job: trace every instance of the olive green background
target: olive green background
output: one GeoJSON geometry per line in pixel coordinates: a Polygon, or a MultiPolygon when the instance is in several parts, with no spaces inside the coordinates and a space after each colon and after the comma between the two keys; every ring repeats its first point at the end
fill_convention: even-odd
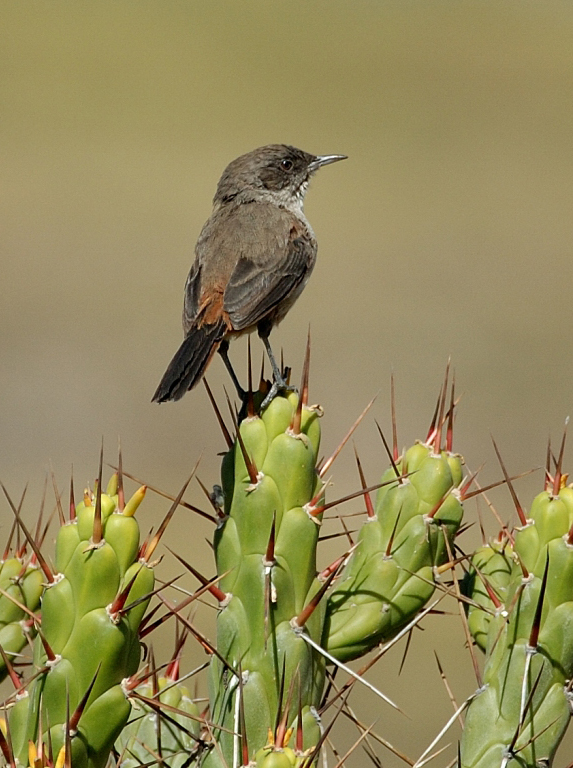
{"type": "MultiPolygon", "coordinates": [[[[389,380],[395,373],[401,445],[425,435],[448,355],[456,372],[460,402],[455,443],[473,469],[485,461],[482,483],[501,477],[489,439],[493,433],[513,473],[543,464],[548,433],[556,443],[573,405],[572,323],[573,319],[573,7],[569,2],[423,1],[372,2],[104,0],[85,2],[0,0],[1,297],[0,308],[0,476],[15,496],[29,483],[25,514],[34,519],[50,461],[62,488],[73,464],[77,490],[94,478],[102,435],[110,463],[121,435],[126,469],[148,482],[175,492],[202,451],[200,476],[207,485],[217,481],[217,456],[225,447],[202,387],[177,404],[151,405],[150,398],[181,337],[180,317],[184,279],[221,170],[232,158],[261,144],[286,141],[314,153],[346,153],[348,161],[321,170],[312,183],[305,208],[319,240],[319,262],[303,297],[272,338],[298,377],[309,323],[313,341],[311,400],[324,406],[324,452],[328,455],[370,397],[381,391],[372,413],[389,430],[389,380]]],[[[427,622],[427,632],[416,632],[403,673],[397,677],[401,648],[371,676],[413,719],[407,720],[365,693],[351,700],[362,718],[416,759],[452,711],[433,659],[436,648],[459,702],[475,688],[469,660],[456,616],[427,622]]],[[[211,575],[208,525],[179,512],[167,536],[168,543],[211,575]]],[[[370,482],[374,483],[386,460],[371,415],[355,437],[370,482]]],[[[358,487],[352,451],[348,448],[335,466],[331,499],[358,487]]],[[[153,498],[140,513],[144,530],[156,524],[166,505],[153,498]]],[[[524,506],[543,485],[539,471],[517,485],[524,506]]],[[[229,383],[218,358],[208,373],[219,400],[229,383]]],[[[245,375],[246,341],[240,340],[231,351],[241,376],[245,375]]],[[[503,519],[513,514],[508,493],[491,494],[503,519]]],[[[336,740],[343,754],[356,735],[348,729],[336,740]]],[[[346,546],[339,540],[324,549],[323,563],[346,546]]],[[[179,572],[168,554],[162,566],[165,576],[179,572]]],[[[8,506],[0,503],[4,533],[10,522],[8,506]]],[[[378,746],[384,765],[400,764],[378,746]]],[[[470,549],[480,537],[473,532],[461,542],[470,549]]],[[[453,747],[434,764],[445,765],[454,755],[453,747]]],[[[257,369],[263,349],[252,339],[257,369]]],[[[187,496],[205,505],[197,486],[187,496]]],[[[355,501],[343,509],[350,514],[363,508],[355,501]]],[[[204,657],[190,647],[189,664],[204,657]]],[[[368,765],[360,754],[347,765],[368,765]]],[[[572,758],[562,749],[560,766],[572,758]]]]}

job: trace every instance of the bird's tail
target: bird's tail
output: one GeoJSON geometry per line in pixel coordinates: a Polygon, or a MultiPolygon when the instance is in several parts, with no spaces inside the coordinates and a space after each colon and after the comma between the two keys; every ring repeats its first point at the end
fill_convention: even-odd
{"type": "Polygon", "coordinates": [[[163,402],[171,400],[179,400],[186,392],[194,387],[201,379],[212,357],[217,350],[227,331],[226,323],[222,319],[215,324],[192,328],[186,337],[170,363],[152,399],[153,402],[163,402]]]}

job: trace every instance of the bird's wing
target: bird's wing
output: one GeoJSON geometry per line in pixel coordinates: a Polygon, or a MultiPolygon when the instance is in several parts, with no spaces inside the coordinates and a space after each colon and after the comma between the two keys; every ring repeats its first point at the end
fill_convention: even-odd
{"type": "Polygon", "coordinates": [[[199,262],[195,261],[188,275],[185,286],[183,314],[183,324],[186,334],[192,326],[198,315],[200,303],[201,277],[201,266],[199,262]]]}
{"type": "Polygon", "coordinates": [[[281,253],[268,254],[264,259],[254,260],[244,255],[239,258],[224,292],[224,309],[228,314],[234,330],[243,330],[255,325],[292,296],[296,297],[305,283],[314,264],[316,249],[315,242],[310,237],[302,235],[294,227],[290,238],[285,248],[280,249],[281,253]]]}

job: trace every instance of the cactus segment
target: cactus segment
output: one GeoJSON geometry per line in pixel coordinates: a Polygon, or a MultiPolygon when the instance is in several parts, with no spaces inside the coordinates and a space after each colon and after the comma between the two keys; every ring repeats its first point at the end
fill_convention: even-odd
{"type": "MultiPolygon", "coordinates": [[[[279,691],[283,664],[288,679],[300,678],[302,708],[318,707],[324,679],[324,664],[321,658],[293,629],[291,622],[315,591],[317,546],[320,516],[312,520],[307,508],[319,483],[316,468],[320,429],[316,411],[302,406],[300,434],[294,434],[291,429],[298,403],[296,394],[290,393],[273,399],[261,416],[247,416],[239,425],[240,438],[223,459],[222,478],[226,517],[215,535],[215,551],[218,574],[228,573],[219,583],[230,599],[221,608],[217,623],[217,649],[228,665],[214,657],[211,666],[211,719],[232,732],[237,730],[239,697],[243,697],[248,748],[252,756],[267,744],[269,729],[273,730],[279,706],[279,691]],[[271,561],[267,561],[270,546],[272,550],[271,561]],[[270,545],[272,529],[275,537],[270,545]]],[[[216,734],[218,744],[204,760],[205,767],[222,764],[219,746],[226,763],[231,765],[237,745],[232,733],[221,731],[216,734]]],[[[324,611],[316,610],[304,630],[320,643],[324,611]]],[[[292,704],[289,719],[294,720],[297,708],[292,704]]]]}
{"type": "Polygon", "coordinates": [[[139,530],[136,520],[117,511],[117,497],[101,493],[102,539],[95,545],[92,541],[95,511],[94,496],[86,492],[73,520],[61,527],[56,541],[56,562],[59,572],[42,596],[42,633],[46,646],[36,637],[33,662],[42,672],[32,683],[29,697],[19,700],[11,711],[9,720],[14,752],[21,764],[27,764],[28,743],[46,742],[49,733],[38,734],[40,729],[49,730],[53,754],[57,754],[63,746],[68,706],[78,723],[71,734],[72,763],[75,768],[104,768],[113,744],[126,722],[131,708],[121,685],[122,680],[135,672],[139,661],[138,628],[148,601],[112,614],[109,607],[134,576],[126,603],[133,602],[153,590],[153,571],[136,560],[139,549],[139,530]]]}
{"type": "MultiPolygon", "coordinates": [[[[0,588],[5,593],[0,595],[0,644],[9,658],[13,660],[22,650],[34,633],[29,614],[25,611],[24,607],[33,613],[39,608],[44,578],[40,569],[30,560],[25,561],[20,557],[15,556],[6,559],[0,563],[0,588]]],[[[7,669],[4,660],[0,657],[0,683],[7,675],[7,669]]]]}
{"type": "Polygon", "coordinates": [[[285,747],[278,749],[271,747],[266,747],[258,751],[255,757],[255,761],[256,768],[297,768],[304,765],[306,759],[302,756],[297,756],[296,752],[291,747],[285,747]]]}
{"type": "Polygon", "coordinates": [[[160,755],[166,765],[170,768],[180,768],[189,763],[189,755],[196,748],[200,730],[199,723],[200,713],[187,688],[172,677],[158,677],[156,693],[152,682],[146,681],[138,686],[134,692],[138,695],[131,698],[131,710],[129,722],[119,735],[115,747],[120,756],[119,763],[123,768],[137,768],[160,755]],[[160,713],[153,709],[139,697],[151,699],[170,708],[166,710],[167,718],[162,718],[160,713]]]}
{"type": "Polygon", "coordinates": [[[479,647],[485,650],[484,684],[469,707],[461,746],[461,765],[465,768],[482,768],[499,763],[508,767],[550,765],[570,718],[570,696],[568,682],[573,674],[573,547],[569,540],[573,519],[572,489],[564,486],[555,494],[551,487],[534,498],[527,524],[516,530],[514,537],[514,557],[508,544],[495,542],[477,551],[472,559],[474,569],[468,582],[468,590],[473,600],[484,608],[471,606],[468,612],[470,629],[479,647]],[[484,586],[485,579],[497,597],[494,601],[484,586]],[[476,578],[477,567],[482,578],[476,578]]]}
{"type": "MultiPolygon", "coordinates": [[[[418,442],[408,449],[397,465],[397,471],[410,475],[383,486],[378,490],[374,517],[369,518],[359,531],[358,544],[328,600],[325,642],[328,651],[340,661],[356,659],[380,643],[390,639],[413,618],[430,598],[434,590],[434,567],[446,563],[448,556],[447,536],[450,548],[461,521],[463,510],[459,489],[462,478],[462,462],[460,457],[445,451],[435,455],[433,445],[418,442]]],[[[389,468],[382,477],[382,483],[397,477],[394,468],[389,468]]]]}
{"type": "Polygon", "coordinates": [[[471,598],[474,603],[468,605],[466,609],[469,629],[474,640],[482,651],[486,651],[488,632],[490,623],[497,610],[506,602],[508,586],[512,577],[514,562],[512,545],[504,538],[497,539],[482,547],[477,549],[471,559],[472,566],[465,576],[462,586],[464,594],[471,598]],[[495,603],[487,588],[486,582],[497,598],[495,603]]]}

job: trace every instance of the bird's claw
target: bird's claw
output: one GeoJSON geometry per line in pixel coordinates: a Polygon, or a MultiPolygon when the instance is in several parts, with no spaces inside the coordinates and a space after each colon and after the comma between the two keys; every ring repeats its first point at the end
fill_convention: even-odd
{"type": "Polygon", "coordinates": [[[272,401],[278,394],[282,393],[293,392],[298,393],[298,389],[295,387],[288,384],[285,379],[281,378],[280,381],[274,380],[269,391],[260,404],[260,411],[263,411],[272,401]]]}

